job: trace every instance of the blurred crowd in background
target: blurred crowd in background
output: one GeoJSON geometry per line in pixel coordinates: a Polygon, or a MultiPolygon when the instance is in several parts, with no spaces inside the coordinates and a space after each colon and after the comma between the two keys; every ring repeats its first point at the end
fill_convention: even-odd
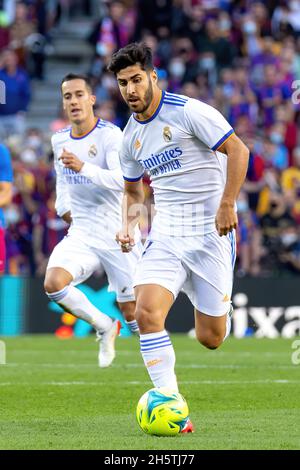
{"type": "MultiPolygon", "coordinates": [[[[152,49],[161,88],[204,101],[220,110],[251,151],[247,178],[237,202],[239,220],[236,276],[288,276],[300,274],[300,138],[299,134],[300,106],[300,1],[194,0],[127,0],[127,1],[99,1],[99,16],[86,40],[93,46],[94,55],[87,73],[92,77],[97,101],[96,114],[123,128],[128,118],[128,109],[122,100],[114,77],[106,71],[106,66],[113,52],[131,41],[145,41],[152,49]]],[[[60,22],[66,11],[71,19],[73,11],[78,15],[90,15],[91,3],[77,0],[30,0],[18,3],[0,0],[0,80],[6,82],[13,98],[0,105],[0,137],[10,149],[15,174],[13,203],[6,209],[8,273],[43,276],[49,254],[65,233],[68,226],[55,215],[55,184],[50,137],[53,129],[68,124],[61,115],[49,130],[26,129],[26,113],[30,107],[31,93],[30,80],[47,80],[44,74],[44,64],[47,59],[47,48],[51,47],[51,31],[60,22]]],[[[147,205],[151,205],[152,195],[147,177],[144,178],[147,205]]]]}

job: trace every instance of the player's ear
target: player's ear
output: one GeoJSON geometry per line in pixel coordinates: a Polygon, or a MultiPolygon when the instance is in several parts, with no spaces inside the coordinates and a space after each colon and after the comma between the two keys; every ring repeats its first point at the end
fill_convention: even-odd
{"type": "Polygon", "coordinates": [[[95,95],[91,95],[90,97],[92,105],[94,106],[96,102],[96,96],[95,95]]]}
{"type": "Polygon", "coordinates": [[[151,77],[154,82],[157,83],[158,78],[157,73],[157,72],[154,68],[151,73],[151,77]]]}

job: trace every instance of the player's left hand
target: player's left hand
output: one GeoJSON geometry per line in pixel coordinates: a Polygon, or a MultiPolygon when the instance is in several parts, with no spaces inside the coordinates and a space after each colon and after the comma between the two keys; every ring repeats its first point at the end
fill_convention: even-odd
{"type": "Polygon", "coordinates": [[[233,205],[225,203],[221,203],[216,216],[215,222],[217,231],[220,236],[226,235],[234,229],[236,229],[238,223],[238,219],[233,205]]]}
{"type": "Polygon", "coordinates": [[[68,168],[76,172],[80,172],[84,164],[85,163],[80,160],[79,160],[77,156],[63,148],[63,152],[59,158],[59,160],[62,160],[63,164],[68,168]]]}
{"type": "Polygon", "coordinates": [[[120,230],[116,235],[116,242],[120,244],[122,252],[127,253],[129,253],[132,249],[134,245],[134,240],[133,236],[131,237],[126,233],[124,232],[126,231],[120,230]]]}

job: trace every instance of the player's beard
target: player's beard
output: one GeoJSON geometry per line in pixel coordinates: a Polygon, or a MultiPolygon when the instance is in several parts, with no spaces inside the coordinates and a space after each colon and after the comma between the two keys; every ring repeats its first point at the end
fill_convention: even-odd
{"type": "Polygon", "coordinates": [[[148,77],[148,81],[149,85],[145,93],[144,100],[144,108],[138,113],[142,113],[146,111],[150,105],[153,99],[153,88],[152,83],[149,76],[148,77]]]}
{"type": "Polygon", "coordinates": [[[140,114],[144,113],[147,110],[151,103],[153,99],[153,88],[152,83],[149,76],[148,77],[148,87],[144,95],[143,100],[141,100],[141,104],[139,108],[131,108],[135,113],[140,114]]]}

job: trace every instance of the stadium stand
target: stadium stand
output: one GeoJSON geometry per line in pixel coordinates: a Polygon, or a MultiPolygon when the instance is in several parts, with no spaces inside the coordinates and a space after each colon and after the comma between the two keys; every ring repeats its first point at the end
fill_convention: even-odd
{"type": "MultiPolygon", "coordinates": [[[[103,119],[108,119],[123,127],[128,117],[127,110],[120,97],[115,80],[106,71],[106,65],[112,52],[132,40],[144,40],[152,47],[161,87],[173,92],[182,93],[204,101],[218,108],[232,124],[236,132],[247,144],[251,152],[247,180],[237,202],[239,218],[237,277],[295,276],[300,274],[300,144],[299,140],[300,20],[300,1],[289,1],[169,0],[162,2],[156,0],[98,1],[80,2],[71,0],[42,2],[32,0],[23,2],[6,2],[2,0],[0,4],[0,80],[5,78],[5,56],[17,54],[19,73],[30,77],[30,87],[26,85],[28,103],[19,109],[6,112],[16,116],[15,125],[6,130],[5,141],[12,153],[15,176],[15,192],[13,204],[6,210],[8,259],[7,273],[43,276],[47,259],[54,245],[64,235],[65,227],[54,213],[54,178],[49,140],[50,134],[66,124],[60,108],[60,80],[68,72],[86,72],[92,77],[99,105],[97,111],[103,119]]],[[[151,190],[145,177],[146,204],[151,205],[151,190]]],[[[0,121],[6,111],[0,106],[0,121]]]]}

